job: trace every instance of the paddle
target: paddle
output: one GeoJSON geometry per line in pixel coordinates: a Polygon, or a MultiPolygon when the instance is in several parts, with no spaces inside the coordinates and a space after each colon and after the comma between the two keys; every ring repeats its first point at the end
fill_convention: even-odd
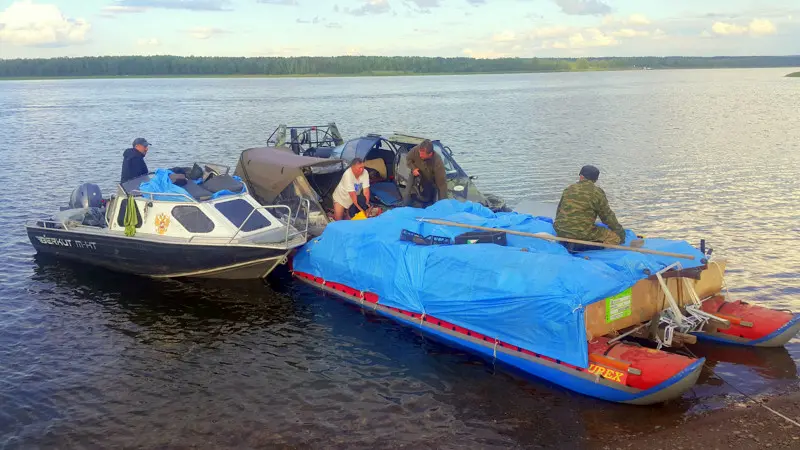
{"type": "Polygon", "coordinates": [[[593,242],[567,238],[563,238],[544,233],[530,233],[518,231],[472,225],[435,219],[419,218],[415,219],[422,222],[440,225],[487,231],[504,232],[504,233],[553,241],[566,242],[595,246],[614,249],[632,251],[642,253],[674,257],[684,259],[694,260],[696,258],[692,255],[666,252],[648,249],[593,242]]]}

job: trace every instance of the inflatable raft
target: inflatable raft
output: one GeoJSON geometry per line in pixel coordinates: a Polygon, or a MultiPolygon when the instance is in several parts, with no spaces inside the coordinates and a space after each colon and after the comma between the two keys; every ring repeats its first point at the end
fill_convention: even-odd
{"type": "MultiPolygon", "coordinates": [[[[678,397],[695,384],[704,361],[667,351],[698,334],[708,338],[742,325],[710,314],[689,333],[680,333],[687,322],[705,316],[696,308],[685,318],[680,311],[692,306],[682,289],[707,297],[720,292],[723,267],[710,267],[704,254],[685,242],[649,238],[643,248],[687,258],[614,250],[600,250],[571,253],[560,243],[505,233],[477,236],[461,228],[424,223],[418,219],[442,219],[465,225],[532,233],[553,233],[551,219],[515,213],[495,213],[478,204],[445,199],[427,209],[399,208],[366,220],[329,223],[323,234],[298,250],[291,260],[291,271],[296,279],[416,329],[432,337],[577,392],[609,401],[641,405],[659,403],[678,397]],[[638,338],[654,339],[658,345],[643,346],[638,338]],[[679,310],[671,317],[668,304],[679,310]]],[[[626,244],[637,236],[627,230],[626,244]]]]}
{"type": "Polygon", "coordinates": [[[723,296],[715,296],[703,302],[703,311],[729,321],[729,328],[715,327],[712,323],[703,331],[693,333],[700,339],[716,342],[730,344],[763,347],[780,347],[785,345],[800,332],[800,314],[795,314],[791,312],[771,309],[737,300],[728,302],[723,296]]]}

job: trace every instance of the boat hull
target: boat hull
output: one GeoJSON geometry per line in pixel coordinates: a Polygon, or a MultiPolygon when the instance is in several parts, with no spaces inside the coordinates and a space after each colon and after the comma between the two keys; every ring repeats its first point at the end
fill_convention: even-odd
{"type": "Polygon", "coordinates": [[[156,241],[139,237],[89,232],[69,231],[31,226],[27,226],[27,234],[37,252],[77,262],[105,268],[114,271],[156,278],[204,278],[227,279],[253,279],[266,277],[288,254],[288,250],[259,247],[192,244],[156,241]]]}
{"type": "Polygon", "coordinates": [[[703,304],[703,311],[731,320],[731,326],[727,329],[719,329],[713,328],[700,332],[694,333],[698,338],[706,341],[736,345],[763,347],[780,347],[785,345],[800,332],[800,314],[793,314],[739,301],[727,301],[722,297],[718,296],[707,300],[703,304]]]}
{"type": "Polygon", "coordinates": [[[684,359],[679,370],[656,385],[645,389],[633,387],[614,381],[612,376],[602,375],[605,370],[619,377],[626,376],[623,372],[593,364],[587,369],[576,367],[479,334],[440,320],[380,305],[375,294],[361,293],[336,283],[322,282],[314,276],[298,272],[292,272],[295,278],[316,288],[329,293],[420,331],[437,340],[512,367],[525,373],[582,394],[608,401],[638,405],[647,405],[660,403],[679,397],[696,383],[705,360],[701,358],[696,360],[676,355],[668,356],[684,359]]]}

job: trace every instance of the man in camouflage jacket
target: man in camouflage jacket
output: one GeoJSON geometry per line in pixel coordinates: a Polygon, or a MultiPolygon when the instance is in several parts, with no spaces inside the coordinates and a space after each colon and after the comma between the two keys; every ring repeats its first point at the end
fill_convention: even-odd
{"type": "Polygon", "coordinates": [[[611,209],[604,191],[595,184],[599,176],[599,169],[593,166],[587,165],[581,169],[578,182],[569,186],[564,190],[558,206],[554,224],[557,236],[567,238],[618,245],[625,241],[625,231],[611,209]],[[608,228],[597,226],[595,222],[598,216],[608,228]]]}

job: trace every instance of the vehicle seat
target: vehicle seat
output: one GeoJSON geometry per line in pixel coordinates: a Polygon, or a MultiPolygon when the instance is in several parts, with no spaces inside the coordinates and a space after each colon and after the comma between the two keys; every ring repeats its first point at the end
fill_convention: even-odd
{"type": "Polygon", "coordinates": [[[244,187],[242,183],[236,180],[231,176],[227,174],[222,175],[213,176],[205,181],[199,186],[212,193],[216,193],[220,191],[226,190],[237,193],[241,192],[244,187]]]}
{"type": "Polygon", "coordinates": [[[395,161],[395,153],[389,150],[377,148],[370,151],[366,156],[365,163],[369,163],[378,159],[382,160],[384,171],[382,175],[384,179],[392,179],[394,175],[393,165],[395,161]]]}
{"type": "Polygon", "coordinates": [[[378,203],[388,206],[402,206],[402,195],[396,185],[392,182],[386,181],[388,182],[382,182],[371,185],[370,190],[371,196],[373,200],[377,200],[378,203]]]}
{"type": "Polygon", "coordinates": [[[203,201],[208,200],[212,197],[213,193],[201,186],[192,181],[188,181],[184,186],[180,186],[184,189],[194,198],[199,201],[203,201]]]}
{"type": "Polygon", "coordinates": [[[387,168],[384,159],[380,158],[376,158],[365,161],[365,168],[370,169],[370,183],[384,181],[387,179],[387,168]],[[376,174],[375,177],[371,175],[376,174]]]}

